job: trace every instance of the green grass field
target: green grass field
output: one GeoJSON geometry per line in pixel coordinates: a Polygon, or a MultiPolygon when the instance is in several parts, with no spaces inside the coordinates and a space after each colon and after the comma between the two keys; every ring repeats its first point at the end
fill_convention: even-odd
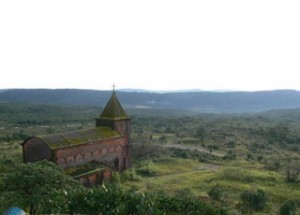
{"type": "Polygon", "coordinates": [[[300,183],[286,183],[283,174],[276,172],[263,169],[260,163],[244,161],[235,161],[225,162],[217,161],[213,163],[205,163],[196,161],[191,159],[173,158],[165,158],[143,161],[135,163],[135,169],[137,173],[145,166],[157,174],[154,176],[147,176],[143,175],[137,179],[127,180],[120,184],[125,189],[135,189],[139,192],[158,192],[162,191],[172,195],[192,195],[197,198],[207,201],[213,204],[224,206],[229,209],[230,214],[239,214],[238,206],[240,201],[240,195],[242,191],[249,190],[263,190],[267,196],[267,205],[264,210],[260,212],[256,212],[256,214],[278,214],[279,206],[284,200],[291,199],[299,201],[300,197],[300,183]],[[213,201],[208,194],[211,189],[216,186],[222,187],[224,192],[220,201],[213,201]]]}

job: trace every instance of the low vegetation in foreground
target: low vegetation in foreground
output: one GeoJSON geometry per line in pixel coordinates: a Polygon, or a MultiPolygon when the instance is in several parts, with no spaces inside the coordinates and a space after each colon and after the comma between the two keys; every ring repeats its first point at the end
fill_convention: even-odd
{"type": "Polygon", "coordinates": [[[81,129],[93,127],[93,119],[98,109],[91,107],[68,107],[41,105],[12,105],[1,106],[0,155],[1,163],[0,180],[0,212],[12,206],[18,206],[33,214],[47,213],[92,214],[188,214],[257,214],[298,214],[300,206],[299,158],[300,142],[300,110],[277,111],[255,114],[231,115],[221,114],[179,115],[178,111],[160,114],[157,110],[149,114],[149,110],[137,111],[131,109],[132,121],[132,157],[133,168],[121,174],[114,173],[113,182],[92,188],[85,188],[71,178],[64,175],[60,169],[48,162],[44,162],[28,165],[22,164],[20,143],[28,136],[40,134],[49,134],[54,132],[81,129]]]}

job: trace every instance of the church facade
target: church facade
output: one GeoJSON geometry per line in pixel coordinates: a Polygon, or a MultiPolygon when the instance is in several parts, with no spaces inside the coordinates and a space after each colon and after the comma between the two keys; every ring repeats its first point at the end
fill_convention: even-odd
{"type": "Polygon", "coordinates": [[[89,186],[100,183],[104,180],[111,180],[112,175],[112,171],[117,171],[121,172],[131,167],[130,150],[129,151],[130,141],[130,118],[126,113],[118,100],[115,92],[113,91],[112,95],[96,122],[95,128],[83,130],[79,130],[53,134],[40,136],[34,136],[27,139],[22,143],[23,151],[23,159],[25,163],[41,161],[45,159],[53,162],[65,170],[66,173],[81,181],[84,185],[89,186]]]}

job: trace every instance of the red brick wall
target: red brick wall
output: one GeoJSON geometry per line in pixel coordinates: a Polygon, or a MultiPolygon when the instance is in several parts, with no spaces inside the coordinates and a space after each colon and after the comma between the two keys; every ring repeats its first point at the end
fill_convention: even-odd
{"type": "Polygon", "coordinates": [[[118,169],[122,171],[126,165],[123,163],[129,159],[128,150],[128,143],[125,137],[119,138],[114,138],[103,140],[101,140],[89,143],[73,146],[68,147],[54,150],[53,152],[54,156],[54,162],[59,166],[63,168],[75,166],[83,164],[89,162],[93,160],[101,162],[107,158],[112,158],[119,159],[119,166],[117,167],[113,166],[115,165],[114,161],[110,161],[111,167],[114,169],[118,169]]]}
{"type": "Polygon", "coordinates": [[[103,180],[106,181],[111,181],[112,179],[112,172],[108,170],[104,170],[106,171],[103,171],[103,180]]]}
{"type": "Polygon", "coordinates": [[[94,185],[103,183],[103,181],[111,181],[112,179],[112,172],[108,169],[101,172],[93,173],[89,175],[85,175],[78,178],[81,183],[85,186],[89,187],[94,186],[94,185]]]}

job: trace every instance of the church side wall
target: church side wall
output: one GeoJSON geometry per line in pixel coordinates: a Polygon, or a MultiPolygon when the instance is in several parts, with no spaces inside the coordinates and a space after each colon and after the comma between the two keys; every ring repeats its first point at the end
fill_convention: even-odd
{"type": "Polygon", "coordinates": [[[114,126],[114,130],[118,131],[120,133],[125,136],[128,140],[129,142],[130,136],[130,131],[131,133],[130,128],[131,130],[130,126],[131,122],[130,124],[130,119],[125,119],[127,120],[120,120],[115,122],[114,126]]]}
{"type": "Polygon", "coordinates": [[[130,147],[130,143],[131,125],[131,120],[129,119],[125,119],[127,120],[121,120],[116,122],[115,125],[115,130],[116,130],[124,135],[125,139],[126,139],[128,144],[127,145],[125,148],[126,153],[127,155],[127,159],[123,162],[126,170],[126,168],[131,168],[131,156],[130,151],[131,153],[130,147]]]}
{"type": "Polygon", "coordinates": [[[94,160],[102,163],[113,169],[122,171],[126,167],[126,163],[129,159],[128,150],[128,143],[126,138],[122,137],[117,137],[119,138],[114,138],[103,140],[96,141],[84,144],[64,148],[56,149],[53,152],[54,156],[54,160],[57,165],[64,168],[81,165],[94,160]]]}

